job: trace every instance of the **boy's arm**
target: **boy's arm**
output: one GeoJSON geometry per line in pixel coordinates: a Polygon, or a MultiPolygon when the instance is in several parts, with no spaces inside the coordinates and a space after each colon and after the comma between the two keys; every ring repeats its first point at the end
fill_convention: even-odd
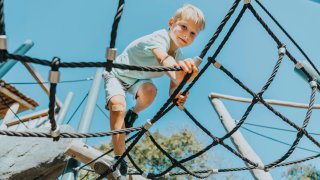
{"type": "Polygon", "coordinates": [[[173,57],[169,55],[168,54],[168,53],[158,48],[156,48],[152,50],[152,52],[160,64],[164,66],[176,66],[181,67],[183,71],[167,71],[166,73],[170,78],[172,82],[173,83],[177,85],[182,81],[186,73],[190,73],[193,72],[192,77],[189,79],[192,80],[198,74],[198,70],[192,59],[185,59],[184,61],[180,61],[177,63],[173,57]]]}

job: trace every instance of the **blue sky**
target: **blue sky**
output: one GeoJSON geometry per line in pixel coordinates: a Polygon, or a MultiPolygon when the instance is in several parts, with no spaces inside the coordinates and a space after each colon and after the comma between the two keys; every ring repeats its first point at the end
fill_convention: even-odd
{"type": "MultiPolygon", "coordinates": [[[[19,0],[5,1],[5,16],[6,32],[9,39],[9,51],[12,52],[26,40],[31,39],[36,43],[27,55],[50,60],[55,56],[60,57],[63,62],[84,61],[104,61],[105,49],[109,44],[111,28],[118,1],[95,0],[91,2],[82,0],[56,1],[31,0],[27,1],[19,0]]],[[[234,1],[203,0],[177,1],[167,0],[148,1],[144,0],[126,1],[124,12],[119,27],[116,45],[120,53],[128,43],[139,37],[159,29],[167,28],[168,20],[174,13],[176,9],[186,3],[191,3],[202,9],[206,17],[206,28],[199,35],[194,44],[182,50],[187,58],[199,55],[231,6],[234,1]]],[[[256,92],[260,90],[270,74],[277,59],[277,46],[248,10],[217,58],[225,67],[250,88],[256,92]]],[[[307,0],[273,0],[262,2],[302,47],[316,66],[320,66],[319,58],[320,26],[318,22],[320,15],[320,4],[307,0]]],[[[193,115],[216,136],[222,136],[226,133],[212,107],[208,99],[209,93],[216,92],[236,96],[251,98],[251,96],[220,71],[214,68],[210,67],[191,90],[186,106],[193,115]]],[[[264,95],[265,99],[276,99],[304,103],[308,103],[310,94],[309,85],[293,72],[294,65],[286,56],[275,80],[264,95]]],[[[241,129],[242,133],[257,153],[265,163],[269,163],[279,158],[287,151],[289,147],[258,136],[241,129]]],[[[174,133],[181,128],[186,127],[197,133],[204,145],[208,144],[210,139],[203,134],[183,113],[175,109],[153,126],[153,131],[157,129],[166,134],[174,133]]],[[[70,90],[74,93],[74,98],[66,119],[67,121],[90,88],[91,81],[58,85],[57,95],[63,101],[70,90]]],[[[158,96],[152,106],[140,115],[137,125],[143,124],[147,119],[152,117],[167,99],[169,82],[167,76],[154,80],[158,88],[158,96]]],[[[256,106],[246,122],[283,128],[292,129],[263,106],[256,106]]],[[[257,5],[253,2],[255,9],[298,60],[305,59],[302,55],[257,5]]],[[[48,98],[37,85],[16,85],[18,89],[40,103],[37,111],[48,107],[48,98]]],[[[239,167],[245,165],[239,159],[220,146],[209,151],[218,156],[221,162],[219,168],[239,167]]],[[[29,82],[34,80],[21,64],[17,64],[4,78],[7,82],[29,82]]],[[[95,68],[83,69],[62,69],[62,80],[69,80],[82,79],[94,76],[95,68]]],[[[264,129],[247,125],[246,127],[255,131],[291,144],[296,135],[293,133],[264,129]]],[[[90,132],[109,131],[109,122],[100,110],[96,109],[90,132]]],[[[300,126],[307,110],[278,107],[274,107],[300,126]]],[[[234,119],[240,119],[248,105],[235,102],[223,101],[234,119]]],[[[239,12],[243,3],[241,2],[235,13],[216,42],[209,51],[204,59],[212,55],[236,16],[239,12]]],[[[315,110],[307,129],[311,132],[319,133],[319,118],[320,113],[315,110]]],[[[309,152],[297,149],[288,160],[292,160],[314,155],[309,152]]],[[[304,137],[299,146],[315,150],[319,150],[304,137]]],[[[48,74],[49,68],[35,65],[39,74],[46,78],[48,74]]],[[[72,120],[71,125],[76,128],[82,113],[82,107],[72,120]]],[[[103,81],[102,83],[97,105],[104,107],[103,81]]],[[[109,141],[109,138],[88,139],[89,144],[96,145],[102,142],[109,141]]],[[[276,180],[286,168],[281,168],[270,171],[276,180]]],[[[248,172],[235,173],[239,179],[251,176],[248,172]]],[[[132,98],[128,97],[129,107],[133,104],[132,98]]],[[[320,168],[320,164],[315,161],[309,161],[320,168]]],[[[227,143],[231,145],[229,139],[227,143]]]]}

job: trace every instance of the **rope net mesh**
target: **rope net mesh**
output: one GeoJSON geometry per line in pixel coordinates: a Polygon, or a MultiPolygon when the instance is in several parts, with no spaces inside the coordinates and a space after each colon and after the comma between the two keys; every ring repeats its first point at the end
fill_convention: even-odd
{"type": "MultiPolygon", "coordinates": [[[[212,139],[212,143],[207,146],[198,152],[188,157],[178,160],[172,157],[153,137],[148,131],[146,126],[122,129],[108,132],[90,133],[60,133],[58,137],[53,137],[51,133],[29,132],[20,132],[0,130],[0,135],[24,137],[33,137],[52,138],[57,141],[60,138],[86,138],[108,136],[118,134],[129,133],[137,131],[137,133],[126,140],[126,142],[131,142],[122,156],[112,165],[111,169],[114,170],[127,155],[137,171],[130,174],[137,174],[141,175],[145,172],[135,163],[133,158],[129,154],[130,150],[137,144],[143,135],[147,134],[150,139],[153,143],[173,164],[163,171],[157,174],[147,174],[146,178],[152,178],[181,175],[189,175],[203,179],[208,177],[213,174],[220,172],[241,171],[255,169],[262,169],[266,171],[272,168],[290,165],[307,161],[313,159],[318,158],[320,154],[304,158],[296,161],[284,162],[294,152],[303,136],[307,138],[318,147],[320,147],[320,143],[310,134],[306,130],[312,114],[317,89],[317,85],[311,87],[309,105],[303,123],[301,127],[296,124],[271,106],[264,100],[263,95],[268,89],[270,85],[276,77],[281,64],[284,57],[288,57],[295,66],[298,62],[292,55],[277,36],[272,31],[255,10],[250,2],[249,4],[244,4],[242,8],[219,45],[213,55],[209,57],[207,62],[199,72],[198,76],[183,90],[192,74],[187,74],[183,80],[168,99],[150,121],[150,126],[157,122],[176,105],[174,99],[178,93],[182,91],[185,95],[194,85],[211,64],[235,82],[240,87],[253,97],[251,102],[234,128],[222,137],[217,137],[202,125],[190,112],[186,107],[182,110],[192,121],[195,125],[203,131],[208,137],[212,139]],[[241,20],[242,16],[249,11],[262,26],[273,40],[279,49],[279,53],[271,74],[259,92],[254,92],[226,68],[222,65],[216,66],[216,58],[241,20]],[[259,102],[261,103],[276,116],[292,127],[297,130],[296,136],[287,152],[277,159],[261,167],[256,163],[244,156],[224,142],[227,139],[231,136],[244,124],[253,108],[259,102]],[[201,170],[190,170],[183,164],[205,153],[216,145],[220,145],[245,162],[250,165],[246,167],[221,169],[201,170]],[[180,168],[182,172],[171,172],[172,168],[180,168]]],[[[117,68],[138,71],[149,71],[153,72],[172,71],[181,71],[181,67],[170,67],[132,66],[128,65],[104,62],[63,62],[52,61],[30,57],[22,55],[12,54],[4,50],[0,50],[0,62],[5,62],[9,59],[51,67],[52,71],[59,71],[59,68],[76,68],[103,67],[112,66],[112,68],[117,68]]],[[[200,58],[204,58],[209,50],[216,40],[235,11],[241,0],[235,0],[230,9],[199,56],[200,58]]],[[[116,43],[118,25],[124,10],[124,0],[119,0],[119,4],[116,13],[112,27],[111,35],[110,48],[114,48],[116,43]]],[[[55,131],[57,127],[54,117],[54,108],[57,82],[50,82],[50,89],[49,118],[51,125],[51,130],[55,131]]],[[[0,0],[0,31],[1,35],[5,35],[5,31],[3,6],[4,2],[0,0]]],[[[77,169],[80,170],[111,152],[112,149],[93,160],[77,169]]],[[[302,67],[302,72],[308,77],[308,81],[312,84],[316,80],[302,67]]],[[[256,0],[257,2],[270,17],[271,15],[260,2],[256,0]]],[[[299,50],[307,57],[300,47],[298,46],[299,50]]],[[[102,174],[98,179],[104,178],[102,174]]]]}

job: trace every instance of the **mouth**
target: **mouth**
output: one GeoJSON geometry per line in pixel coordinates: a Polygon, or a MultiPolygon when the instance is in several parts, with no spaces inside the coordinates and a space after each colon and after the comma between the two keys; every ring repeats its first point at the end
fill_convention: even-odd
{"type": "Polygon", "coordinates": [[[179,37],[180,41],[184,42],[183,43],[183,44],[187,44],[187,41],[182,38],[179,37]]]}

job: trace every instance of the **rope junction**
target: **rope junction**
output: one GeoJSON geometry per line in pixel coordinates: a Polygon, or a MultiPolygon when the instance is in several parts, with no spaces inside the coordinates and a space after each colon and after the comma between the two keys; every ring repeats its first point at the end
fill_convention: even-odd
{"type": "MultiPolygon", "coordinates": [[[[183,90],[183,94],[187,93],[211,64],[216,68],[223,72],[253,97],[251,103],[247,108],[242,117],[233,129],[222,137],[218,137],[214,135],[208,130],[184,107],[183,112],[202,130],[212,139],[211,144],[191,156],[178,160],[174,158],[166,151],[161,146],[147,130],[175,106],[175,97],[183,88],[192,74],[187,74],[183,80],[169,98],[154,116],[143,126],[137,127],[98,133],[60,133],[54,118],[54,108],[56,91],[56,87],[59,82],[59,68],[74,68],[103,67],[109,71],[113,68],[140,71],[149,71],[153,72],[168,71],[181,71],[180,67],[133,66],[121,64],[113,63],[116,53],[115,45],[118,25],[122,15],[124,7],[124,0],[119,0],[119,3],[112,27],[110,46],[107,51],[106,62],[60,62],[60,58],[55,58],[51,61],[14,54],[8,53],[6,47],[0,47],[0,62],[4,62],[9,59],[13,59],[18,61],[38,64],[51,67],[50,89],[49,118],[51,125],[51,133],[27,132],[18,132],[1,130],[0,135],[24,137],[38,137],[53,138],[54,142],[62,138],[84,138],[108,136],[139,131],[125,142],[131,142],[122,156],[110,167],[114,171],[121,161],[127,156],[138,171],[130,173],[142,175],[147,178],[155,178],[182,175],[189,175],[203,179],[220,172],[241,171],[245,170],[258,169],[267,171],[273,168],[304,162],[313,159],[318,158],[320,154],[312,156],[299,160],[283,163],[293,152],[297,147],[302,137],[305,136],[320,148],[320,143],[310,134],[305,130],[310,120],[315,100],[315,95],[319,86],[311,75],[302,66],[301,70],[307,77],[311,87],[309,106],[306,113],[303,123],[301,127],[297,125],[264,101],[263,95],[275,78],[285,55],[296,65],[299,63],[291,54],[285,46],[273,32],[255,10],[251,3],[245,3],[225,36],[213,55],[208,58],[208,61],[191,83],[183,90]],[[255,93],[238,79],[220,63],[215,60],[234,30],[244,14],[248,9],[263,27],[275,42],[278,48],[278,57],[270,76],[259,92],[255,93]],[[224,140],[228,138],[236,132],[245,122],[253,108],[259,102],[285,122],[297,130],[297,135],[291,146],[283,156],[266,165],[263,166],[250,160],[231,147],[224,143],[224,140]],[[203,154],[210,149],[219,144],[249,164],[251,166],[246,167],[222,169],[212,169],[197,171],[192,171],[186,168],[183,164],[203,154]],[[157,174],[145,173],[134,161],[128,152],[135,146],[145,133],[157,148],[172,162],[172,165],[165,170],[157,174]],[[178,166],[182,171],[173,173],[169,171],[178,166]]],[[[235,0],[230,9],[201,53],[199,57],[202,59],[206,54],[218,37],[238,6],[241,0],[235,0]]],[[[297,47],[319,74],[319,72],[308,57],[292,38],[258,0],[255,0],[262,8],[289,38],[297,47]]],[[[0,37],[5,36],[3,5],[3,0],[0,0],[0,37]]],[[[112,151],[112,149],[88,163],[75,170],[80,170],[112,151]]],[[[102,174],[98,179],[104,178],[102,174]]]]}

